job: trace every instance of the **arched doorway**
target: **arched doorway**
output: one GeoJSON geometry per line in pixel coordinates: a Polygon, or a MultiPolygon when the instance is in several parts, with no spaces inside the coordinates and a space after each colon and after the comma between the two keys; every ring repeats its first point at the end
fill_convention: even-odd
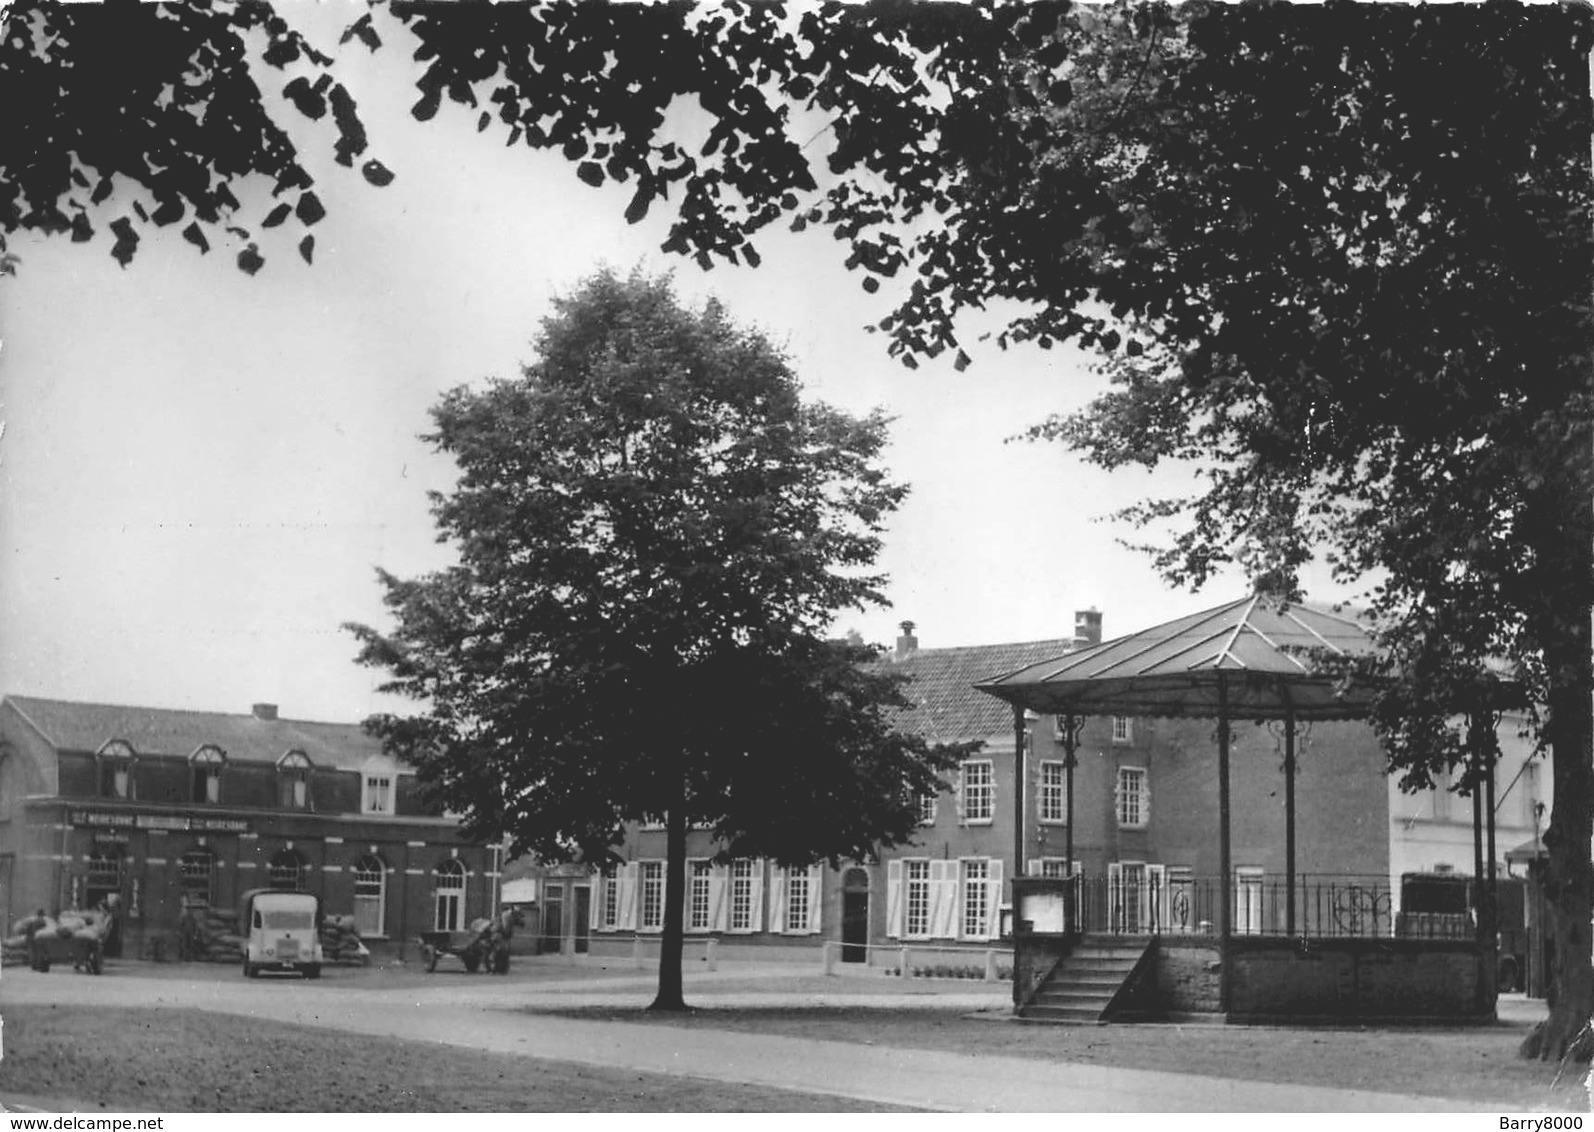
{"type": "Polygon", "coordinates": [[[268,887],[275,890],[297,892],[305,891],[305,878],[308,862],[301,854],[292,849],[283,849],[273,856],[268,866],[268,887]]]}
{"type": "Polygon", "coordinates": [[[435,909],[434,930],[449,931],[460,930],[464,925],[465,867],[456,859],[448,859],[438,865],[434,874],[434,905],[435,909]]]}
{"type": "Polygon", "coordinates": [[[386,866],[382,859],[374,855],[367,855],[360,858],[353,867],[354,885],[354,915],[356,932],[364,939],[385,937],[386,866]]]}
{"type": "Polygon", "coordinates": [[[869,874],[867,869],[860,867],[851,867],[844,873],[842,900],[842,962],[866,963],[868,956],[867,948],[869,933],[869,874]]]}

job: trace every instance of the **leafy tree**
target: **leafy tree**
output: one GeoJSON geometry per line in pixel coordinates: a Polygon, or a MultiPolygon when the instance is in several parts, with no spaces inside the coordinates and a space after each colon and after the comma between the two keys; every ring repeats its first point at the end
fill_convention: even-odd
{"type": "MultiPolygon", "coordinates": [[[[102,5],[21,0],[0,11],[0,184],[0,273],[15,273],[15,257],[7,251],[6,235],[25,230],[89,241],[108,229],[112,255],[126,267],[145,232],[171,226],[203,254],[215,244],[232,246],[238,267],[251,275],[265,263],[256,232],[291,221],[304,230],[297,247],[306,262],[313,260],[314,227],[326,213],[286,128],[264,101],[257,77],[262,70],[285,76],[280,92],[297,113],[312,121],[331,117],[336,161],[351,168],[368,146],[353,97],[332,72],[332,59],[313,47],[267,4],[239,0],[186,4],[110,0],[102,5]],[[256,219],[238,196],[253,177],[270,186],[271,200],[256,219]]],[[[360,171],[372,185],[386,185],[392,175],[377,159],[366,157],[360,171]]],[[[349,32],[374,48],[379,43],[366,20],[349,32]]]]}
{"type": "MultiPolygon", "coordinates": [[[[1574,7],[1217,6],[1084,8],[1055,3],[819,5],[789,19],[770,6],[591,5],[562,1],[535,5],[393,5],[423,64],[416,118],[464,106],[487,137],[564,153],[583,182],[634,185],[626,218],[673,208],[668,248],[698,259],[759,262],[755,238],[772,224],[826,228],[846,243],[866,289],[903,276],[905,295],[880,328],[905,364],[952,349],[966,365],[956,315],[997,299],[1024,305],[1002,340],[1077,341],[1107,350],[1117,387],[1085,417],[1041,426],[1107,465],[1196,457],[1211,478],[1194,500],[1150,502],[1131,518],[1183,523],[1159,563],[1174,581],[1195,583],[1230,558],[1258,574],[1286,575],[1316,547],[1334,548],[1343,572],[1386,577],[1372,597],[1403,686],[1392,696],[1430,722],[1392,732],[1397,763],[1417,783],[1461,752],[1439,721],[1455,688],[1477,686],[1486,656],[1508,656],[1537,693],[1555,773],[1546,891],[1555,910],[1557,1001],[1535,1048],[1552,1057],[1568,1049],[1594,1009],[1590,948],[1591,866],[1590,463],[1588,8],[1574,7]],[[1452,649],[1443,678],[1416,677],[1452,649]]],[[[0,72],[8,115],[0,155],[0,236],[25,225],[82,237],[105,171],[154,195],[153,223],[173,215],[172,196],[205,227],[236,212],[226,185],[259,171],[288,193],[308,189],[249,76],[252,60],[311,69],[288,96],[305,113],[327,100],[350,158],[364,149],[357,115],[318,56],[292,57],[288,30],[264,7],[55,6],[36,0],[8,11],[0,72]],[[159,108],[166,85],[216,131],[159,108]],[[126,95],[84,94],[100,62],[126,95]],[[85,31],[98,19],[121,21],[114,36],[85,31]]],[[[348,34],[375,48],[386,13],[360,18],[348,34]]],[[[131,254],[132,219],[120,217],[114,254],[131,254]]]]}
{"type": "Polygon", "coordinates": [[[514,852],[602,865],[615,859],[627,824],[662,817],[668,830],[663,952],[656,1009],[682,1009],[681,960],[687,829],[710,825],[726,856],[768,856],[788,865],[870,856],[913,835],[916,796],[934,789],[955,756],[893,731],[890,715],[905,705],[895,678],[863,647],[822,637],[836,611],[882,601],[872,567],[883,521],[906,494],[876,466],[887,424],[804,403],[787,361],[760,335],[736,329],[713,302],[697,313],[680,308],[666,280],[599,274],[557,305],[521,378],[449,393],[435,409],[432,441],[460,465],[458,488],[432,501],[441,535],[459,550],[459,565],[412,581],[381,575],[396,627],[390,634],[354,624],[362,663],[390,670],[388,689],[426,704],[424,715],[373,719],[373,730],[416,763],[421,782],[478,837],[511,837],[514,852]]]}
{"type": "Polygon", "coordinates": [[[770,224],[822,225],[846,242],[869,290],[884,276],[909,274],[905,298],[881,326],[902,361],[958,349],[957,314],[999,298],[1026,304],[1001,339],[1094,344],[1107,352],[1115,388],[1083,415],[1039,426],[1109,467],[1187,457],[1203,464],[1208,486],[1192,499],[1150,501],[1128,517],[1182,525],[1157,560],[1172,581],[1197,584],[1230,559],[1259,576],[1287,577],[1318,548],[1330,549],[1345,577],[1383,577],[1371,594],[1396,680],[1383,714],[1418,708],[1424,725],[1386,727],[1396,765],[1414,785],[1466,752],[1443,716],[1477,708],[1452,697],[1489,688],[1485,658],[1509,657],[1545,709],[1540,736],[1555,757],[1546,890],[1555,911],[1556,995],[1549,1024],[1528,1049],[1557,1057],[1572,1047],[1594,1009],[1591,921],[1591,552],[1589,101],[1586,64],[1594,30],[1587,8],[1288,6],[1081,9],[1057,4],[819,6],[786,23],[756,6],[697,15],[555,4],[525,10],[477,9],[464,21],[431,6],[396,7],[425,45],[424,113],[441,100],[489,106],[512,142],[563,150],[586,182],[634,182],[631,219],[680,188],[669,246],[700,259],[758,260],[752,237],[770,224]],[[677,99],[695,98],[709,117],[695,153],[662,123],[677,99]],[[607,69],[579,65],[588,50],[616,60],[607,69]]]}

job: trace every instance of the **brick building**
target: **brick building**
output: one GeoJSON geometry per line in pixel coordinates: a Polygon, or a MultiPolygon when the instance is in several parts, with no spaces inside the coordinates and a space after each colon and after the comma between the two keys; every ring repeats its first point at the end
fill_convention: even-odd
{"type": "Polygon", "coordinates": [[[7,924],[37,908],[92,907],[113,894],[122,908],[123,952],[139,955],[147,938],[174,927],[186,904],[232,909],[243,891],[260,886],[316,891],[328,913],[353,914],[366,939],[400,943],[424,929],[462,927],[472,918],[487,914],[496,898],[496,851],[464,841],[454,820],[427,809],[417,794],[413,772],[392,760],[358,725],[284,720],[272,704],[256,704],[248,715],[70,702],[15,695],[0,699],[0,913],[7,924]]]}
{"type": "MultiPolygon", "coordinates": [[[[885,851],[878,863],[789,871],[763,860],[712,863],[717,848],[705,831],[688,833],[687,942],[714,940],[718,955],[811,960],[822,941],[842,943],[842,958],[890,964],[905,944],[923,955],[1003,947],[1014,866],[1014,727],[1011,707],[973,688],[977,681],[1100,642],[1101,614],[1078,613],[1075,636],[1009,644],[923,649],[908,622],[887,662],[910,674],[913,706],[900,723],[933,741],[985,744],[953,773],[950,791],[922,801],[922,823],[915,843],[885,851]]],[[[1212,721],[1107,717],[1085,719],[1078,739],[1072,816],[1074,869],[1091,881],[1125,930],[1202,931],[1212,893],[1199,901],[1190,887],[1218,875],[1216,756],[1212,721]]],[[[1297,871],[1383,887],[1390,876],[1389,797],[1383,752],[1364,724],[1317,724],[1302,741],[1297,778],[1297,871]]],[[[558,931],[544,933],[543,949],[608,954],[646,948],[662,933],[665,843],[662,826],[633,829],[622,851],[629,859],[611,876],[588,876],[568,867],[549,873],[544,887],[557,898],[558,931]]],[[[1233,864],[1238,878],[1237,931],[1273,930],[1259,887],[1283,875],[1285,842],[1281,736],[1264,725],[1236,724],[1233,730],[1233,864]]],[[[1059,877],[1066,867],[1069,816],[1063,746],[1056,719],[1028,718],[1023,841],[1026,873],[1059,877]]]]}

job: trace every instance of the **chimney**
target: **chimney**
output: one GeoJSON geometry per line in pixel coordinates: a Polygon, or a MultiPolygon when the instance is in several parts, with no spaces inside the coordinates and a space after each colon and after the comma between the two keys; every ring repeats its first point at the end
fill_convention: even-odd
{"type": "Polygon", "coordinates": [[[252,715],[257,719],[268,721],[274,721],[278,719],[278,705],[274,703],[259,702],[252,704],[252,715]]]}
{"type": "Polygon", "coordinates": [[[903,634],[897,638],[893,659],[897,661],[904,660],[918,650],[918,640],[914,633],[915,625],[914,621],[904,621],[899,624],[903,634]]]}
{"type": "Polygon", "coordinates": [[[1084,648],[1101,643],[1102,637],[1102,614],[1093,607],[1088,610],[1076,611],[1075,617],[1074,640],[1074,648],[1084,648]]]}

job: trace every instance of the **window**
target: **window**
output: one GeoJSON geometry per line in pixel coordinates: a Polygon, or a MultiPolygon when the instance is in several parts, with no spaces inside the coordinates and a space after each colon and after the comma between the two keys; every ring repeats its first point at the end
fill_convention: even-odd
{"type": "Polygon", "coordinates": [[[1066,764],[1058,761],[1041,761],[1040,766],[1039,803],[1039,821],[1046,823],[1063,823],[1067,821],[1066,764]]]}
{"type": "MultiPolygon", "coordinates": [[[[89,892],[87,903],[91,906],[96,905],[105,894],[120,893],[123,861],[121,846],[111,845],[96,846],[87,863],[87,885],[89,892]]],[[[78,899],[74,899],[74,905],[82,902],[78,899]]]]}
{"type": "Polygon", "coordinates": [[[930,922],[930,861],[921,859],[906,861],[906,916],[904,935],[910,938],[925,938],[929,936],[930,922]]]}
{"type": "Polygon", "coordinates": [[[383,861],[374,855],[368,855],[359,859],[353,867],[354,879],[354,914],[356,931],[362,938],[385,937],[385,887],[386,871],[383,861]]]}
{"type": "Polygon", "coordinates": [[[961,862],[961,913],[960,920],[961,936],[981,938],[986,936],[989,917],[989,861],[981,859],[972,859],[961,862]]]}
{"type": "Polygon", "coordinates": [[[1149,795],[1145,769],[1137,767],[1121,767],[1118,772],[1116,806],[1118,825],[1128,828],[1142,828],[1146,826],[1149,818],[1149,795]]]}
{"type": "Polygon", "coordinates": [[[602,892],[602,908],[600,916],[600,926],[608,931],[618,928],[620,904],[619,881],[613,866],[604,870],[601,878],[602,892]]]}
{"type": "Polygon", "coordinates": [[[220,749],[209,745],[198,748],[190,757],[191,783],[190,800],[195,803],[217,804],[220,800],[219,791],[222,770],[225,764],[225,757],[220,749]]]}
{"type": "Polygon", "coordinates": [[[642,861],[642,900],[640,930],[647,931],[662,931],[664,896],[664,862],[656,861],[642,861]]]}
{"type": "Polygon", "coordinates": [[[214,854],[206,848],[198,848],[186,852],[179,861],[180,899],[181,905],[185,907],[197,905],[209,906],[213,901],[214,854]]]}
{"type": "Polygon", "coordinates": [[[961,775],[962,817],[965,824],[991,823],[994,813],[994,794],[993,763],[988,760],[963,762],[961,775]]]}
{"type": "Polygon", "coordinates": [[[1133,721],[1130,717],[1122,716],[1113,716],[1112,721],[1112,727],[1111,738],[1114,743],[1127,743],[1133,740],[1133,721]]]}
{"type": "MultiPolygon", "coordinates": [[[[1037,874],[1043,878],[1050,879],[1065,879],[1070,875],[1067,858],[1060,857],[1047,857],[1039,859],[1036,865],[1037,874]]],[[[1073,864],[1072,874],[1077,875],[1082,874],[1082,863],[1076,860],[1073,864]]]]}
{"type": "Polygon", "coordinates": [[[277,764],[278,782],[278,804],[281,809],[304,810],[310,809],[309,779],[312,767],[307,757],[302,751],[292,750],[284,754],[277,764]]]}
{"type": "Polygon", "coordinates": [[[1265,932],[1264,907],[1264,869],[1254,866],[1239,866],[1235,870],[1234,932],[1238,934],[1259,934],[1265,932]]]}
{"type": "Polygon", "coordinates": [[[798,870],[787,871],[785,902],[785,930],[789,932],[805,932],[809,930],[810,915],[811,875],[808,869],[798,870]]]}
{"type": "Polygon", "coordinates": [[[268,886],[273,889],[288,891],[304,891],[307,862],[300,854],[291,849],[284,849],[273,856],[268,867],[268,886]]]}
{"type": "Polygon", "coordinates": [[[450,931],[459,930],[464,924],[463,908],[466,876],[463,864],[456,859],[449,859],[439,864],[434,875],[434,929],[450,931]]]}
{"type": "Polygon", "coordinates": [[[713,870],[709,861],[697,860],[689,863],[688,931],[706,931],[712,928],[711,878],[713,870]]]}
{"type": "Polygon", "coordinates": [[[391,814],[395,813],[393,796],[394,776],[389,772],[367,772],[364,776],[364,799],[361,811],[371,814],[391,814]]]}
{"type": "Polygon", "coordinates": [[[751,932],[759,929],[761,889],[761,870],[758,862],[750,859],[737,859],[732,862],[730,878],[730,913],[729,930],[736,932],[751,932]]]}
{"type": "Polygon", "coordinates": [[[136,797],[133,776],[133,768],[136,757],[132,748],[123,741],[113,740],[105,745],[97,755],[100,797],[127,799],[136,797]]]}
{"type": "Polygon", "coordinates": [[[919,825],[924,826],[934,825],[937,819],[938,805],[938,795],[931,793],[920,795],[918,800],[919,810],[919,825]]]}

